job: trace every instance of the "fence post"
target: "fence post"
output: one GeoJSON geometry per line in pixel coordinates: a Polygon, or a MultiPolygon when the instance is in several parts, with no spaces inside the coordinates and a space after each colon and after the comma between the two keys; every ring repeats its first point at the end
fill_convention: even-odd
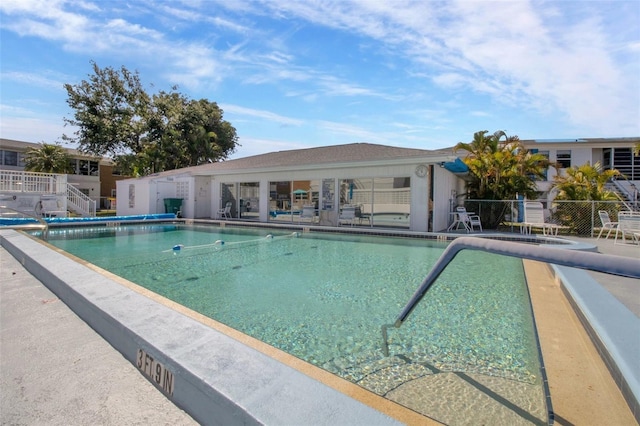
{"type": "Polygon", "coordinates": [[[596,226],[595,219],[595,201],[592,201],[591,204],[591,219],[592,223],[591,228],[591,236],[593,239],[595,232],[595,224],[596,226]]]}

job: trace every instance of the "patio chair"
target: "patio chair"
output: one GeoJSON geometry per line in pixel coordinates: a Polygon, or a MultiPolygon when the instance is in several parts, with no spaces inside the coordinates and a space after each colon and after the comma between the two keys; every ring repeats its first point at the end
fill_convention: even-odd
{"type": "Polygon", "coordinates": [[[483,231],[482,228],[481,221],[479,216],[470,212],[467,212],[465,207],[460,206],[456,208],[457,218],[458,222],[463,224],[467,232],[471,232],[474,231],[474,227],[478,227],[481,233],[483,231]]]}
{"type": "Polygon", "coordinates": [[[360,225],[361,223],[362,225],[362,221],[366,219],[370,226],[371,224],[371,218],[370,214],[362,212],[362,207],[360,206],[356,206],[355,209],[355,218],[358,219],[360,225]]]}
{"type": "Polygon", "coordinates": [[[615,229],[617,234],[617,230],[618,222],[611,221],[608,211],[600,210],[598,212],[602,225],[599,233],[596,239],[599,239],[604,231],[608,230],[607,234],[605,238],[609,239],[610,233],[615,229]]]}
{"type": "Polygon", "coordinates": [[[355,206],[348,205],[344,205],[338,219],[338,225],[340,225],[344,222],[350,223],[351,226],[353,226],[356,218],[355,213],[355,206]]]}
{"type": "Polygon", "coordinates": [[[538,202],[526,202],[524,205],[524,221],[522,230],[527,234],[531,234],[533,228],[538,228],[542,229],[544,235],[557,235],[560,226],[546,222],[544,215],[544,208],[542,203],[538,202]]]}
{"type": "Polygon", "coordinates": [[[618,224],[616,230],[616,237],[613,244],[618,244],[618,233],[620,233],[622,238],[621,237],[623,243],[627,243],[627,238],[630,238],[632,243],[640,245],[640,213],[628,211],[618,212],[618,224]]]}
{"type": "Polygon", "coordinates": [[[228,220],[231,216],[231,208],[233,203],[230,201],[228,202],[227,202],[224,208],[218,209],[217,214],[217,218],[220,219],[224,218],[228,220]]]}
{"type": "Polygon", "coordinates": [[[298,217],[298,221],[299,223],[304,220],[308,220],[312,223],[314,223],[316,218],[316,210],[314,205],[304,205],[300,214],[298,217]]]}

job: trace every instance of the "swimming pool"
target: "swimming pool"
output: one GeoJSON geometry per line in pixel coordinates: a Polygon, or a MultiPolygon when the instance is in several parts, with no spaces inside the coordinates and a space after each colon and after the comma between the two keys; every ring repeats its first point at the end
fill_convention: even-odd
{"type": "Polygon", "coordinates": [[[478,390],[490,401],[480,403],[494,424],[546,422],[537,348],[527,290],[520,260],[477,252],[461,252],[403,327],[389,333],[390,357],[383,356],[380,325],[391,323],[444,249],[444,245],[421,240],[303,233],[265,229],[256,230],[156,224],[152,225],[50,230],[49,243],[225,324],[440,421],[455,424],[450,412],[459,404],[478,418],[478,390]],[[437,390],[437,404],[426,407],[424,398],[437,390]],[[470,394],[464,387],[474,388],[470,394]]]}

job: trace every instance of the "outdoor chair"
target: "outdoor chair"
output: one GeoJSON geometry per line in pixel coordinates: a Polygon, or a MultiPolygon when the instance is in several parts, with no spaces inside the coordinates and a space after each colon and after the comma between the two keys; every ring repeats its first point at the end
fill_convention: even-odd
{"type": "Polygon", "coordinates": [[[640,245],[640,213],[628,211],[618,212],[618,224],[616,230],[616,237],[613,244],[618,244],[618,234],[619,232],[623,243],[627,243],[627,238],[630,238],[632,243],[640,245]]]}
{"type": "Polygon", "coordinates": [[[458,222],[463,224],[467,232],[473,232],[475,227],[478,227],[481,233],[483,231],[481,221],[479,216],[471,212],[467,212],[465,207],[460,206],[456,208],[457,218],[458,222]]]}
{"type": "Polygon", "coordinates": [[[231,208],[233,203],[231,201],[227,202],[224,208],[218,209],[217,214],[217,218],[220,219],[224,218],[227,219],[231,218],[231,208]]]}
{"type": "Polygon", "coordinates": [[[544,208],[542,203],[538,202],[526,202],[524,205],[524,217],[523,228],[520,228],[527,234],[531,234],[533,228],[538,228],[542,229],[544,235],[557,235],[560,226],[546,222],[544,215],[544,208]]]}
{"type": "Polygon", "coordinates": [[[304,205],[300,214],[298,217],[298,221],[299,223],[304,220],[308,220],[312,223],[314,223],[316,219],[316,210],[314,205],[304,205]]]}
{"type": "Polygon", "coordinates": [[[362,207],[360,206],[356,206],[355,209],[355,218],[358,219],[360,225],[361,223],[362,225],[362,221],[366,219],[370,226],[371,224],[371,219],[370,214],[364,213],[362,211],[362,207]]]}
{"type": "Polygon", "coordinates": [[[340,225],[344,222],[348,223],[352,226],[354,225],[355,219],[356,218],[355,213],[355,206],[345,205],[343,207],[338,220],[338,225],[340,225]]]}
{"type": "Polygon", "coordinates": [[[601,210],[598,212],[601,223],[601,228],[599,233],[596,239],[599,239],[604,231],[608,230],[607,234],[605,238],[609,238],[610,234],[613,230],[617,231],[618,222],[611,221],[608,211],[601,210]]]}

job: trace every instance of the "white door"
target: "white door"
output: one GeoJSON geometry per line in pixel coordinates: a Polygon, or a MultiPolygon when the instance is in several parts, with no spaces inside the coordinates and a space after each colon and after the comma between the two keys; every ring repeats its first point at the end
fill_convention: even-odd
{"type": "Polygon", "coordinates": [[[212,218],[211,205],[211,179],[208,177],[197,177],[195,180],[195,197],[194,201],[195,205],[195,211],[194,218],[212,218]]]}

